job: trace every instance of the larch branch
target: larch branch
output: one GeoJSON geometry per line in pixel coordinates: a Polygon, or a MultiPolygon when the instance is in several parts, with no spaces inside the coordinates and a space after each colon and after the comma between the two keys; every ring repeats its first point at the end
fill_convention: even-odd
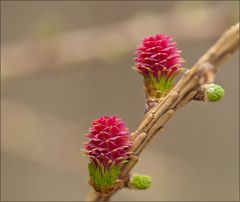
{"type": "MultiPolygon", "coordinates": [[[[119,176],[119,179],[124,181],[129,174],[131,170],[138,161],[138,157],[140,154],[146,147],[159,130],[163,129],[165,125],[168,121],[174,114],[176,110],[182,107],[186,104],[193,99],[197,92],[197,89],[203,85],[214,81],[215,76],[218,70],[220,65],[228,59],[239,47],[239,22],[224,33],[220,38],[198,61],[191,69],[187,71],[171,91],[165,97],[161,99],[157,105],[150,110],[148,112],[144,117],[137,130],[132,133],[133,143],[133,156],[129,160],[127,164],[123,167],[119,176]]],[[[90,194],[90,198],[86,198],[86,201],[93,201],[97,202],[110,200],[110,198],[117,190],[115,190],[107,195],[102,195],[94,191],[90,194]]],[[[123,186],[119,188],[123,188],[123,186]]]]}

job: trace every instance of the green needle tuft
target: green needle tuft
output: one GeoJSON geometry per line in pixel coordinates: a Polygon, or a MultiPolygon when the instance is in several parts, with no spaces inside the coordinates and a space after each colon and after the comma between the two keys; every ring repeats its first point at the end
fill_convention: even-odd
{"type": "Polygon", "coordinates": [[[93,183],[94,187],[98,190],[101,190],[112,186],[115,182],[120,171],[122,165],[121,164],[117,166],[113,164],[111,166],[109,169],[105,169],[102,163],[101,166],[96,167],[91,163],[89,163],[88,166],[89,174],[93,183]]]}

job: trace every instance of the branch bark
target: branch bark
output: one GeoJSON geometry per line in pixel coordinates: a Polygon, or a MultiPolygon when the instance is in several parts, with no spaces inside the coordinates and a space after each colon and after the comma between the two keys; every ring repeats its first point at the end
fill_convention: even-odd
{"type": "MultiPolygon", "coordinates": [[[[151,141],[153,137],[157,134],[159,130],[163,129],[168,121],[174,114],[178,109],[182,107],[193,99],[196,94],[198,89],[203,85],[214,81],[215,77],[220,65],[228,59],[239,47],[239,22],[224,33],[220,38],[198,61],[189,71],[187,71],[175,86],[169,93],[168,95],[161,99],[157,105],[147,112],[142,121],[136,131],[132,133],[133,143],[133,157],[129,159],[128,163],[123,167],[119,176],[119,179],[125,180],[131,170],[138,161],[136,160],[141,153],[151,141]]],[[[104,196],[94,191],[86,198],[86,201],[93,201],[97,202],[110,200],[110,198],[117,190],[104,196]]]]}

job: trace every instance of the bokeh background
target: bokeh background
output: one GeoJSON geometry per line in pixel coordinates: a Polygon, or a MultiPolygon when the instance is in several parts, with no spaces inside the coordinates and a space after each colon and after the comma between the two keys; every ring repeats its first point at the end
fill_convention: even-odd
{"type": "MultiPolygon", "coordinates": [[[[164,33],[174,36],[179,48],[183,51],[182,56],[186,59],[185,67],[190,68],[196,61],[217,39],[221,33],[239,20],[239,1],[91,1],[1,1],[1,200],[6,201],[41,201],[48,200],[63,201],[82,201],[90,189],[88,185],[87,160],[81,154],[82,143],[86,140],[84,136],[90,126],[92,120],[102,115],[116,115],[122,117],[130,130],[135,130],[143,116],[144,100],[141,76],[132,70],[134,53],[134,49],[144,36],[159,33],[164,33]]],[[[147,191],[139,191],[122,190],[114,196],[113,200],[128,201],[239,201],[239,51],[222,66],[218,74],[216,82],[224,87],[226,92],[225,98],[221,102],[205,104],[197,102],[192,102],[176,113],[167,125],[165,131],[155,138],[151,145],[142,154],[140,161],[133,171],[153,176],[153,186],[147,191]]]]}

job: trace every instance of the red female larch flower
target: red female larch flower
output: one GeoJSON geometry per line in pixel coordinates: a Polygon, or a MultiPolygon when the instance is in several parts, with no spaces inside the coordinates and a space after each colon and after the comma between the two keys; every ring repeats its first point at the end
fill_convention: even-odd
{"type": "Polygon", "coordinates": [[[96,190],[105,190],[112,186],[115,182],[119,173],[121,167],[126,161],[129,157],[131,153],[130,150],[132,143],[128,130],[125,126],[124,122],[119,118],[115,116],[103,116],[98,119],[93,121],[92,125],[87,136],[89,140],[88,142],[84,144],[84,153],[88,156],[90,160],[89,167],[89,172],[92,184],[96,190]]]}
{"type": "Polygon", "coordinates": [[[157,35],[145,37],[142,42],[138,47],[136,51],[136,58],[133,59],[136,61],[135,68],[138,72],[144,76],[145,82],[146,87],[151,96],[156,97],[160,97],[168,90],[172,87],[172,79],[184,68],[181,68],[182,64],[185,61],[180,57],[180,52],[177,48],[175,42],[171,42],[173,38],[167,35],[163,34],[157,34],[157,35]]]}

